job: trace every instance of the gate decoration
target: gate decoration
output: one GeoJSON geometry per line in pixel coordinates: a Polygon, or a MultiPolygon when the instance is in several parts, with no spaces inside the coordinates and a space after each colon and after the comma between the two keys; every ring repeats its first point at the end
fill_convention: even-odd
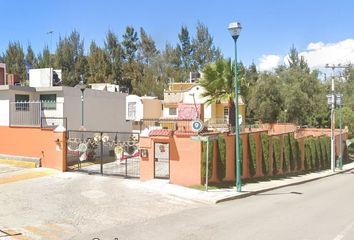
{"type": "Polygon", "coordinates": [[[91,173],[96,173],[110,175],[119,175],[127,177],[140,177],[140,167],[139,140],[139,133],[115,132],[101,132],[79,131],[68,131],[67,150],[67,161],[68,170],[75,171],[81,171],[91,173]]]}

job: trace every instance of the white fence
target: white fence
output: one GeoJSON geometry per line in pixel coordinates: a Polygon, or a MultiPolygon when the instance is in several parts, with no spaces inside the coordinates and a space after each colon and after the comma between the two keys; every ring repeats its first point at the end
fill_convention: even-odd
{"type": "MultiPolygon", "coordinates": [[[[56,118],[63,118],[63,103],[52,102],[40,101],[34,102],[10,102],[10,126],[39,126],[43,125],[42,119],[45,118],[51,119],[56,118]]],[[[47,123],[43,123],[46,124],[51,125],[53,124],[47,123]]]]}

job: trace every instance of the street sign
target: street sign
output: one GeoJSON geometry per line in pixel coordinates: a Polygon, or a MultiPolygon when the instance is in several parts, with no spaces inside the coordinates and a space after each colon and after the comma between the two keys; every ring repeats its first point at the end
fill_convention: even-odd
{"type": "Polygon", "coordinates": [[[199,119],[195,119],[197,120],[193,120],[191,123],[192,131],[195,132],[199,132],[203,130],[204,126],[203,127],[203,122],[199,119]]]}
{"type": "Polygon", "coordinates": [[[201,141],[205,142],[210,141],[214,141],[218,139],[218,135],[203,136],[197,135],[198,136],[193,136],[192,135],[191,140],[197,141],[201,141]]]}

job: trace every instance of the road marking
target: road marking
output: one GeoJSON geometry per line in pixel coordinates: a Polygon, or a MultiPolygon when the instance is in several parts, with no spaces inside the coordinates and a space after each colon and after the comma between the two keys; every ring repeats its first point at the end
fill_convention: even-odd
{"type": "Polygon", "coordinates": [[[345,236],[346,233],[354,227],[354,221],[349,225],[341,232],[339,232],[341,233],[337,235],[333,240],[342,240],[345,236]]]}
{"type": "Polygon", "coordinates": [[[59,240],[63,240],[63,239],[51,234],[52,233],[46,232],[48,231],[43,230],[40,228],[32,226],[26,226],[25,229],[30,232],[34,233],[36,235],[41,235],[39,236],[45,237],[45,239],[59,240]]]}
{"type": "Polygon", "coordinates": [[[25,180],[30,179],[47,176],[55,174],[59,173],[58,172],[54,170],[46,169],[48,170],[37,171],[26,173],[16,175],[1,177],[0,175],[0,185],[3,184],[15,182],[25,180]]]}
{"type": "Polygon", "coordinates": [[[2,164],[6,164],[14,166],[30,168],[36,168],[36,163],[34,162],[23,161],[13,160],[4,159],[0,159],[0,163],[2,164]]]}

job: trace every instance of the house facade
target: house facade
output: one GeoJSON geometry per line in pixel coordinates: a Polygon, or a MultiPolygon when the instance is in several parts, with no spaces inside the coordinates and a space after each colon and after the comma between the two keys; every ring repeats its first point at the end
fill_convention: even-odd
{"type": "Polygon", "coordinates": [[[0,87],[0,126],[37,126],[46,125],[50,126],[59,124],[58,121],[65,121],[59,119],[66,118],[66,124],[68,130],[79,130],[83,120],[84,128],[91,131],[131,131],[131,124],[125,121],[125,100],[126,94],[115,92],[111,92],[88,89],[85,89],[82,99],[80,88],[62,86],[50,87],[29,87],[4,85],[0,87]]]}
{"type": "Polygon", "coordinates": [[[131,122],[134,130],[138,130],[140,128],[139,124],[140,120],[145,119],[158,119],[161,117],[162,113],[162,104],[161,100],[157,99],[157,97],[145,96],[140,97],[136,95],[130,95],[126,96],[126,114],[125,118],[126,120],[131,122]]]}
{"type": "MultiPolygon", "coordinates": [[[[173,83],[169,85],[169,89],[164,91],[163,110],[162,118],[172,118],[187,119],[186,114],[181,114],[181,111],[186,112],[185,110],[186,108],[190,109],[189,112],[195,112],[188,115],[192,118],[199,118],[203,120],[207,125],[213,127],[213,126],[217,127],[223,125],[228,124],[229,111],[228,102],[224,101],[217,103],[206,104],[208,98],[202,96],[205,91],[205,89],[196,83],[173,83]]],[[[242,119],[245,119],[245,105],[240,95],[238,100],[239,110],[239,115],[241,115],[242,119]]]]}

